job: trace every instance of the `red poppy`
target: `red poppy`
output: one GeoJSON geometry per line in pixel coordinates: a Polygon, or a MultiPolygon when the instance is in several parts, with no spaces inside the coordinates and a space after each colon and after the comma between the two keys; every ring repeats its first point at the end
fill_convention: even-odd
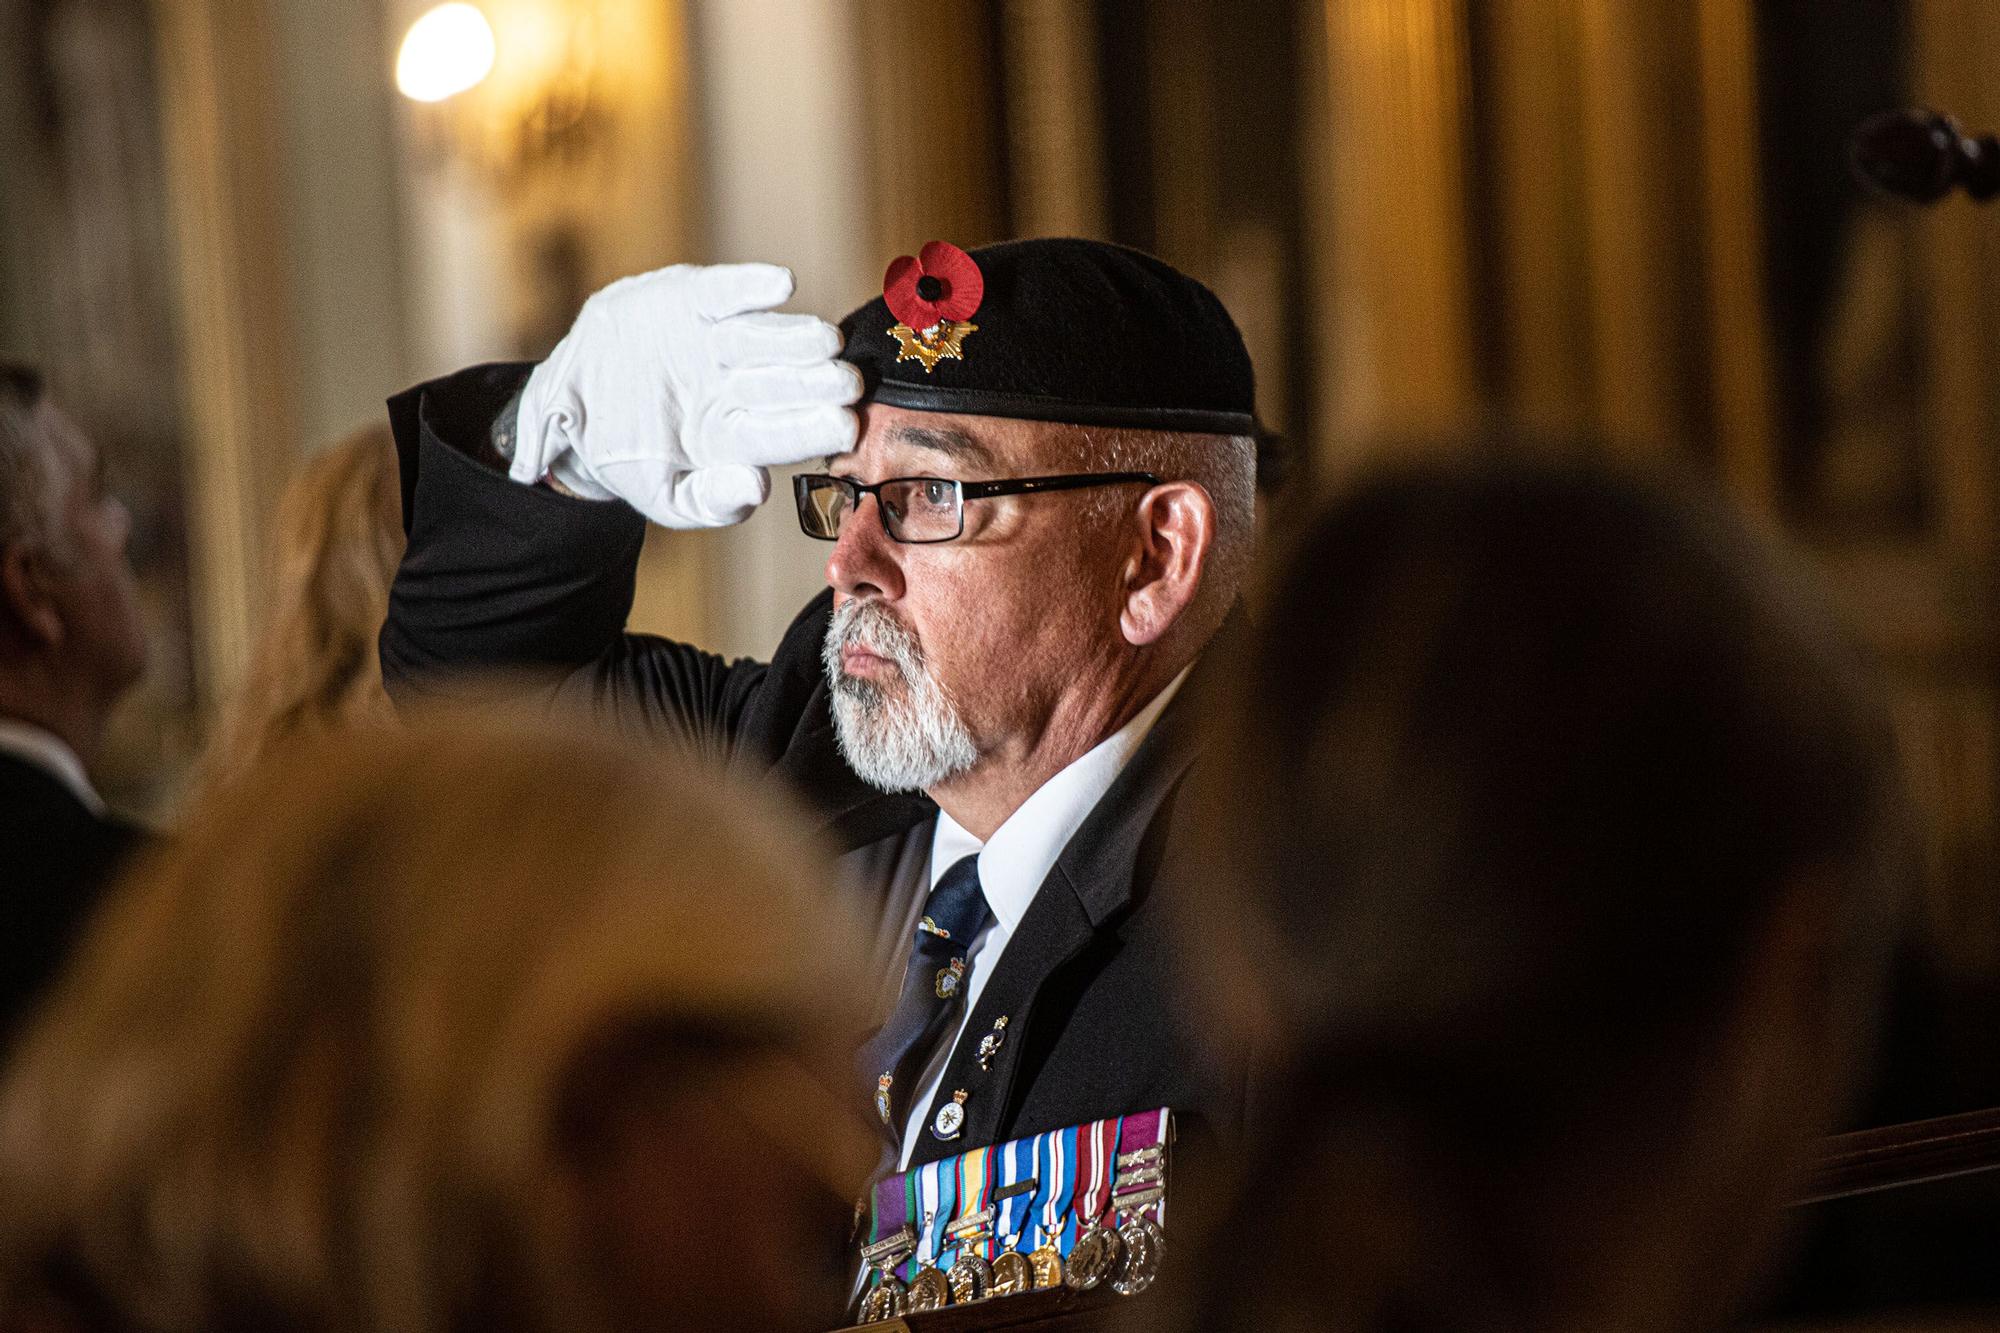
{"type": "Polygon", "coordinates": [[[968,320],[977,310],[983,297],[984,278],[975,260],[962,249],[945,241],[926,242],[917,257],[900,256],[889,265],[885,276],[884,299],[894,317],[914,331],[921,332],[941,323],[968,320]]]}

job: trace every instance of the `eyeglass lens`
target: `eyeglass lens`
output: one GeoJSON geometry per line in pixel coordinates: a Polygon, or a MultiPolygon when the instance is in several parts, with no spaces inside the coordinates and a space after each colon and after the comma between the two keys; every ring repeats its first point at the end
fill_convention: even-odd
{"type": "MultiPolygon", "coordinates": [[[[886,481],[877,493],[885,529],[897,540],[916,542],[946,540],[960,532],[961,514],[960,490],[954,482],[939,479],[911,478],[886,481]]],[[[813,482],[807,489],[802,514],[813,536],[837,539],[840,527],[855,507],[849,490],[837,479],[829,478],[813,482]]]]}

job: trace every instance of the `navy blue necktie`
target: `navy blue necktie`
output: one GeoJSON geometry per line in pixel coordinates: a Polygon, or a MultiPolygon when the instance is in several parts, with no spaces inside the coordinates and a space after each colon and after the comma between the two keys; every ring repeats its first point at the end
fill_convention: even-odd
{"type": "Polygon", "coordinates": [[[915,934],[900,998],[882,1029],[861,1049],[860,1064],[874,1094],[876,1110],[894,1143],[899,1144],[918,1080],[943,1035],[954,1031],[963,1012],[969,976],[968,954],[977,935],[992,918],[978,880],[977,854],[965,856],[946,871],[928,897],[915,934]]]}

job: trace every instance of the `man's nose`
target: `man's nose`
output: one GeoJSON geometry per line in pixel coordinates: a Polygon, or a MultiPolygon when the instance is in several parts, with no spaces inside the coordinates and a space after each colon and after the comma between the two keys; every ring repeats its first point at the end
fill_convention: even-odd
{"type": "Polygon", "coordinates": [[[844,597],[871,595],[894,601],[901,598],[905,590],[900,564],[901,546],[890,538],[882,525],[879,498],[865,494],[843,520],[825,572],[827,584],[844,597]]]}

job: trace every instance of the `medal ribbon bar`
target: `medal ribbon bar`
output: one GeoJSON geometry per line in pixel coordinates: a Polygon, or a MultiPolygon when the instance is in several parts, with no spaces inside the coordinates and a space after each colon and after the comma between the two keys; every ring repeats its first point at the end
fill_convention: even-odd
{"type": "Polygon", "coordinates": [[[1044,1137],[1040,1172],[1044,1185],[1039,1197],[1040,1213],[1038,1230],[1041,1244],[1054,1248],[1061,1255],[1066,1255],[1075,1238],[1070,1224],[1079,1128],[1049,1131],[1044,1137]]]}
{"type": "Polygon", "coordinates": [[[943,1266],[943,1250],[957,1183],[956,1159],[942,1159],[919,1168],[919,1198],[922,1206],[920,1246],[918,1254],[918,1268],[943,1266]]]}
{"type": "Polygon", "coordinates": [[[1012,1190],[998,1205],[1000,1214],[996,1231],[996,1253],[1020,1248],[1028,1216],[1035,1204],[1038,1180],[1030,1174],[1035,1169],[1037,1161],[1034,1140],[1017,1140],[1004,1145],[1000,1152],[1003,1159],[1001,1193],[1012,1190]]]}
{"type": "Polygon", "coordinates": [[[1122,1213],[1138,1209],[1150,1209],[1148,1216],[1156,1224],[1164,1227],[1165,1165],[1172,1124],[1171,1110],[1160,1109],[1126,1117],[1121,1125],[1118,1160],[1121,1168],[1130,1167],[1130,1171],[1120,1170],[1119,1191],[1134,1195],[1129,1202],[1114,1201],[1114,1209],[1122,1213]],[[1155,1197],[1141,1201],[1138,1192],[1151,1193],[1157,1188],[1155,1197]]]}
{"type": "Polygon", "coordinates": [[[1079,1132],[1079,1159],[1076,1191],[1073,1208],[1076,1228],[1081,1231],[1104,1216],[1111,1195],[1115,1168],[1114,1163],[1122,1119],[1102,1121],[1083,1127],[1079,1132]]]}
{"type": "MultiPolygon", "coordinates": [[[[992,1160],[995,1154],[992,1148],[978,1148],[961,1155],[956,1162],[957,1207],[948,1230],[949,1236],[961,1246],[971,1243],[973,1233],[980,1231],[991,1220],[992,1160]]],[[[986,1257],[984,1237],[980,1237],[975,1247],[982,1257],[986,1257]]]]}

